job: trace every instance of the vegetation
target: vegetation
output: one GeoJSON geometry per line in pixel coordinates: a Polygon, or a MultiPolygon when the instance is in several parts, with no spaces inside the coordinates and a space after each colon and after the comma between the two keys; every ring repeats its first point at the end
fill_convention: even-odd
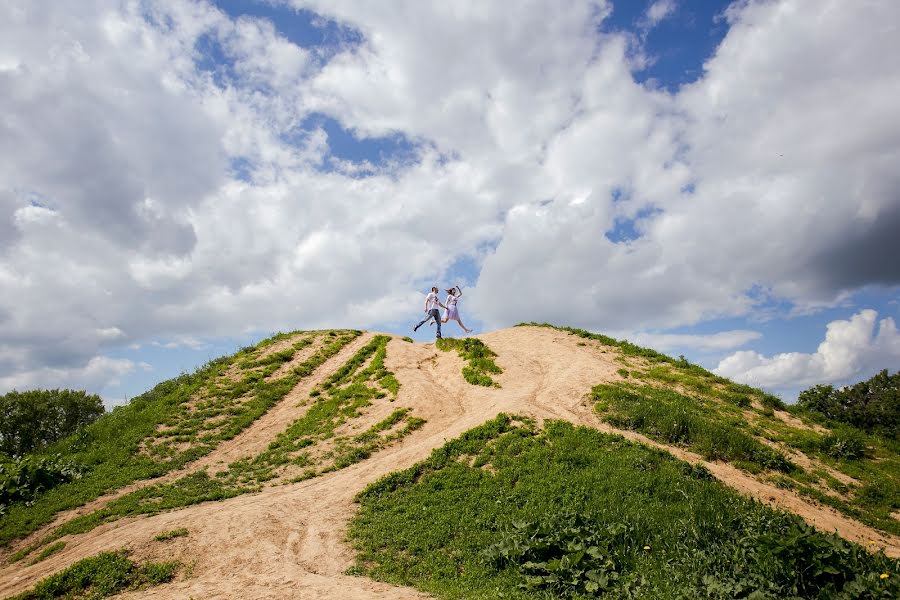
{"type": "Polygon", "coordinates": [[[865,431],[897,439],[900,435],[900,370],[891,376],[886,369],[869,379],[847,387],[836,389],[830,385],[818,385],[799,393],[798,405],[831,421],[848,424],[865,431]]]}
{"type": "Polygon", "coordinates": [[[177,562],[148,562],[140,565],[129,559],[125,551],[118,552],[105,552],[77,562],[68,568],[41,581],[31,590],[14,597],[13,600],[39,600],[61,598],[74,599],[94,599],[107,597],[127,590],[143,588],[168,582],[172,580],[181,565],[177,562]]]}
{"type": "Polygon", "coordinates": [[[314,391],[315,401],[303,416],[278,435],[268,448],[253,458],[236,461],[212,478],[205,470],[193,473],[172,482],[145,487],[113,500],[98,510],[77,517],[58,527],[45,537],[22,550],[20,558],[65,535],[84,533],[103,523],[128,516],[147,515],[202,502],[220,500],[259,490],[263,484],[273,481],[298,481],[343,468],[367,458],[374,451],[397,441],[423,425],[425,421],[411,416],[408,409],[398,409],[386,418],[359,434],[340,433],[339,428],[350,420],[360,417],[373,400],[396,395],[400,384],[383,365],[390,336],[377,336],[362,348],[314,391]]]}
{"type": "Polygon", "coordinates": [[[66,546],[65,542],[57,542],[46,547],[32,560],[32,564],[39,562],[60,551],[66,546]]]}
{"type": "Polygon", "coordinates": [[[0,454],[0,518],[5,514],[9,505],[15,502],[29,502],[33,497],[62,483],[79,479],[84,467],[70,460],[63,459],[61,455],[55,454],[50,456],[25,456],[10,460],[4,460],[0,454]]]}
{"type": "Polygon", "coordinates": [[[836,536],[819,533],[794,516],[779,513],[743,497],[713,479],[706,470],[678,460],[663,452],[564,422],[547,422],[542,432],[529,423],[502,415],[435,450],[428,460],[379,480],[359,495],[360,509],[348,532],[359,554],[355,572],[393,583],[412,586],[442,598],[482,598],[583,597],[684,599],[691,598],[893,598],[900,594],[899,561],[875,555],[836,536]]]}
{"type": "Polygon", "coordinates": [[[154,537],[154,541],[167,541],[176,538],[181,537],[185,537],[189,535],[188,529],[181,527],[170,531],[162,532],[154,537]]]}
{"type": "Polygon", "coordinates": [[[74,433],[77,429],[93,422],[104,413],[104,407],[99,396],[80,391],[64,389],[38,390],[21,392],[13,391],[0,396],[0,452],[14,458],[39,450],[61,439],[74,433]]]}
{"type": "MultiPolygon", "coordinates": [[[[605,336],[571,328],[547,326],[621,350],[615,359],[623,364],[620,375],[627,373],[629,386],[618,386],[624,395],[607,402],[598,396],[598,409],[619,426],[636,429],[660,441],[681,444],[709,457],[732,461],[734,465],[778,486],[789,488],[818,502],[835,508],[848,516],[894,535],[900,535],[900,520],[893,516],[900,511],[900,440],[875,429],[870,432],[831,419],[805,406],[787,406],[778,398],[759,389],[729,381],[681,358],[676,359],[605,336]],[[812,465],[802,469],[789,464],[796,452],[803,452],[812,465]]],[[[867,385],[867,389],[887,390],[883,374],[872,379],[882,383],[867,385]]],[[[602,388],[609,394],[615,394],[611,387],[602,388]]]]}
{"type": "Polygon", "coordinates": [[[443,351],[455,350],[468,363],[462,370],[464,379],[471,384],[489,387],[500,387],[493,379],[489,375],[502,373],[502,369],[494,363],[493,357],[498,356],[480,340],[473,338],[456,339],[452,338],[443,338],[436,341],[437,348],[443,351]]]}
{"type": "Polygon", "coordinates": [[[596,407],[606,421],[617,427],[639,431],[658,441],[689,448],[709,459],[743,463],[744,467],[750,466],[752,470],[771,469],[788,473],[796,468],[781,453],[763,444],[743,430],[739,421],[723,420],[720,414],[703,406],[693,399],[666,388],[620,384],[597,385],[593,390],[593,397],[597,402],[596,407]]]}
{"type": "MultiPolygon", "coordinates": [[[[235,436],[263,414],[299,382],[361,333],[357,331],[329,331],[323,332],[280,334],[228,357],[214,360],[196,371],[161,383],[124,406],[115,409],[74,434],[51,445],[35,457],[62,455],[78,468],[81,476],[40,491],[29,500],[10,504],[0,524],[0,545],[28,534],[50,521],[58,511],[82,505],[101,495],[137,480],[154,478],[181,467],[213,450],[220,443],[235,436]],[[310,356],[279,377],[274,375],[287,361],[258,366],[259,359],[270,353],[275,343],[300,335],[315,338],[318,347],[310,356]]],[[[170,488],[161,487],[159,492],[171,499],[170,488]]],[[[188,489],[197,490],[192,480],[186,480],[188,489]]],[[[210,497],[208,489],[198,497],[210,497]]],[[[0,479],[0,488],[10,487],[0,479]]]]}
{"type": "Polygon", "coordinates": [[[376,336],[371,342],[362,348],[313,392],[315,401],[304,415],[276,437],[267,449],[254,458],[233,463],[224,478],[230,482],[242,484],[259,484],[301,470],[293,479],[305,479],[326,472],[343,468],[368,457],[372,452],[405,436],[421,426],[425,421],[410,416],[408,409],[397,409],[388,418],[359,435],[338,434],[338,429],[349,420],[360,417],[363,410],[375,400],[389,397],[392,402],[399,391],[399,381],[383,365],[390,336],[376,336]],[[321,451],[325,442],[330,446],[329,450],[321,451]]]}

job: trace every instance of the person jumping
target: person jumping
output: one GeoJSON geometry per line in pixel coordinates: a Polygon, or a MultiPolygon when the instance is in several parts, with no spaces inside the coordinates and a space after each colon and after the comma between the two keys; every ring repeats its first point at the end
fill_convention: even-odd
{"type": "Polygon", "coordinates": [[[440,302],[438,294],[439,289],[433,286],[430,293],[426,296],[425,303],[425,308],[426,318],[419,322],[413,329],[414,332],[425,323],[432,319],[437,324],[436,339],[441,339],[441,323],[439,309],[438,307],[447,308],[440,302]]]}

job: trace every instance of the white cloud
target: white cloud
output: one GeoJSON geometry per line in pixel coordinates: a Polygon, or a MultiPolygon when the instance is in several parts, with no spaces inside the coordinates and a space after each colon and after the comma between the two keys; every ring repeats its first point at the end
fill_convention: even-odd
{"type": "Polygon", "coordinates": [[[647,9],[640,25],[645,31],[651,29],[659,24],[659,23],[673,15],[677,7],[675,0],[655,0],[647,9]]]}
{"type": "MultiPolygon", "coordinates": [[[[13,390],[64,388],[85,389],[94,393],[101,391],[104,387],[118,385],[123,377],[134,371],[136,365],[133,361],[126,359],[117,359],[101,356],[92,358],[82,365],[69,368],[57,368],[45,367],[19,372],[13,375],[0,378],[0,394],[13,390]]],[[[146,363],[141,363],[140,367],[146,369],[146,363]]]]}
{"type": "MultiPolygon", "coordinates": [[[[865,285],[900,283],[895,230],[900,226],[900,122],[892,99],[900,95],[899,67],[882,59],[900,49],[889,27],[900,15],[897,3],[745,2],[729,10],[730,31],[698,82],[674,95],[634,83],[627,36],[596,33],[610,9],[609,2],[541,1],[519,6],[513,19],[504,5],[480,2],[411,2],[391,7],[348,1],[291,2],[360,32],[363,42],[327,53],[296,47],[263,19],[232,19],[207,2],[182,0],[53,2],[9,1],[0,7],[0,243],[0,379],[38,382],[66,372],[76,383],[89,361],[117,346],[298,327],[367,326],[418,315],[416,294],[466,257],[484,264],[476,286],[466,290],[468,314],[492,327],[524,320],[549,320],[597,329],[661,330],[717,316],[749,314],[760,296],[808,307],[825,306],[865,285]],[[306,121],[312,112],[323,112],[360,136],[400,134],[417,148],[410,160],[384,165],[349,164],[329,157],[329,137],[306,121]],[[641,237],[617,244],[603,236],[626,223],[641,237]],[[212,44],[225,62],[211,66],[201,52],[212,44]]],[[[740,334],[692,341],[697,347],[740,342],[740,334]]],[[[662,19],[672,12],[658,2],[647,16],[662,19]]]]}
{"type": "Polygon", "coordinates": [[[708,334],[671,334],[639,333],[629,336],[621,336],[639,345],[653,348],[661,351],[665,351],[677,348],[682,349],[690,349],[702,352],[726,350],[737,348],[762,337],[760,332],[748,330],[731,330],[708,334]]]}
{"type": "Polygon", "coordinates": [[[888,317],[877,322],[877,311],[867,309],[855,314],[848,320],[836,320],[828,323],[825,338],[819,345],[816,352],[811,354],[795,352],[783,353],[768,357],[752,351],[739,351],[723,359],[714,371],[718,374],[740,382],[771,389],[796,389],[822,383],[836,384],[859,380],[878,370],[895,367],[900,363],[900,334],[893,319],[888,317]]]}

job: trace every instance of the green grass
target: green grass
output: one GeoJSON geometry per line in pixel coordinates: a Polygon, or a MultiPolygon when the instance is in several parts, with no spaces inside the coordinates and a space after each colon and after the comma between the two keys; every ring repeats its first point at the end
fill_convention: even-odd
{"type": "Polygon", "coordinates": [[[500,387],[493,379],[489,375],[502,373],[502,369],[494,363],[493,357],[498,356],[492,350],[481,341],[475,338],[465,338],[461,339],[449,338],[445,338],[436,340],[436,347],[443,351],[455,350],[467,362],[462,371],[464,379],[471,384],[489,387],[500,387]]]}
{"type": "Polygon", "coordinates": [[[189,535],[188,529],[183,527],[172,530],[159,533],[154,538],[155,541],[165,541],[176,538],[181,537],[185,537],[189,535]]]}
{"type": "Polygon", "coordinates": [[[686,445],[707,456],[731,460],[734,465],[758,475],[765,467],[780,469],[781,458],[769,456],[767,450],[758,450],[762,440],[804,453],[811,459],[857,480],[859,484],[842,484],[821,468],[811,472],[788,468],[786,480],[769,473],[765,476],[775,483],[792,489],[863,523],[895,535],[900,535],[900,522],[890,515],[900,511],[900,443],[882,435],[873,435],[846,425],[830,421],[823,416],[797,405],[787,406],[778,398],[759,389],[727,380],[681,358],[676,359],[623,341],[578,329],[541,324],[521,325],[550,327],[618,349],[622,353],[615,358],[626,366],[618,373],[636,383],[641,381],[642,394],[648,397],[645,402],[630,402],[627,410],[611,417],[621,426],[637,429],[660,440],[686,445]],[[784,411],[802,423],[787,422],[775,411],[784,411]],[[818,425],[831,430],[823,432],[815,429],[818,425]],[[838,492],[844,497],[836,497],[828,492],[838,492]],[[636,357],[646,361],[630,360],[636,357]]]}
{"type": "Polygon", "coordinates": [[[740,421],[724,421],[719,413],[706,409],[697,400],[668,389],[624,384],[605,384],[595,386],[592,393],[597,409],[606,421],[617,427],[638,431],[657,441],[688,448],[711,460],[721,460],[738,463],[742,466],[757,471],[766,469],[788,472],[798,469],[779,452],[763,444],[753,436],[744,432],[740,421]]]}
{"type": "Polygon", "coordinates": [[[129,590],[140,589],[172,581],[180,566],[179,562],[150,562],[139,564],[129,559],[125,551],[119,552],[105,552],[77,562],[68,568],[41,581],[31,590],[14,597],[13,600],[39,600],[61,598],[72,599],[92,599],[103,598],[129,590]]]}
{"type": "Polygon", "coordinates": [[[290,469],[302,469],[302,474],[292,479],[297,481],[340,469],[365,459],[374,452],[403,438],[423,425],[425,421],[410,415],[408,409],[399,409],[361,434],[343,435],[336,433],[336,429],[351,419],[359,418],[374,399],[385,398],[399,390],[399,383],[384,366],[389,336],[376,336],[322,383],[313,403],[304,415],[275,438],[268,448],[253,458],[236,461],[216,477],[211,477],[204,471],[193,473],[169,483],[150,486],[127,494],[90,513],[79,516],[56,528],[46,536],[21,551],[13,558],[19,558],[65,535],[84,533],[103,523],[129,516],[148,515],[207,501],[216,501],[259,490],[264,483],[282,476],[290,469]],[[313,457],[310,452],[325,441],[332,443],[333,448],[321,456],[313,457]]]}
{"type": "Polygon", "coordinates": [[[357,497],[361,507],[350,526],[349,536],[359,555],[352,572],[399,585],[409,585],[441,598],[533,598],[576,597],[680,599],[697,598],[893,598],[900,594],[899,562],[871,553],[834,535],[819,533],[794,516],[783,514],[743,497],[713,479],[706,470],[678,460],[661,451],[563,422],[546,422],[544,431],[502,415],[433,451],[429,459],[372,484],[357,497]]]}
{"type": "MultiPolygon", "coordinates": [[[[67,457],[84,468],[84,474],[80,479],[60,485],[38,496],[29,504],[12,504],[0,522],[0,546],[28,534],[50,521],[60,511],[82,505],[101,495],[137,480],[152,478],[181,467],[213,450],[220,443],[235,436],[263,414],[299,382],[361,333],[357,331],[317,332],[323,337],[323,344],[311,357],[296,366],[284,377],[269,380],[261,378],[249,384],[246,378],[235,384],[222,384],[223,375],[231,365],[260,351],[255,348],[245,348],[235,355],[213,361],[195,373],[161,383],[148,392],[132,400],[129,405],[117,408],[80,432],[48,448],[47,452],[67,457]],[[164,456],[141,452],[146,440],[157,440],[159,426],[174,424],[181,428],[186,446],[184,450],[164,456]],[[206,412],[187,422],[188,403],[210,387],[216,388],[220,401],[230,404],[226,413],[206,412]],[[220,424],[216,432],[200,432],[204,420],[217,417],[220,424]],[[242,397],[238,406],[231,402],[242,397]]],[[[265,339],[261,347],[271,345],[265,339]]]]}
{"type": "Polygon", "coordinates": [[[58,542],[48,546],[41,551],[29,564],[35,564],[62,550],[66,546],[65,542],[58,542]]]}

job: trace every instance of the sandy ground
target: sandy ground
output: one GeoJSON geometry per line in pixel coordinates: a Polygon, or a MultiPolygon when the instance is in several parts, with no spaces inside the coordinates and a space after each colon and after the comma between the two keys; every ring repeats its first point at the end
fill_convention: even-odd
{"type": "MultiPolygon", "coordinates": [[[[0,597],[26,590],[37,580],[99,551],[129,547],[137,558],[178,559],[189,565],[190,576],[162,586],[125,595],[136,598],[426,598],[417,592],[343,574],[353,564],[353,552],[345,543],[346,526],[354,511],[353,495],[378,478],[423,459],[436,447],[502,412],[572,421],[661,447],[637,433],[616,431],[598,420],[586,395],[594,384],[619,379],[615,352],[596,344],[576,345],[579,339],[554,330],[539,328],[513,328],[478,336],[498,354],[496,361],[505,371],[497,378],[502,388],[485,388],[469,385],[461,377],[462,360],[454,353],[439,352],[430,344],[413,344],[394,339],[389,345],[386,366],[395,373],[402,386],[394,407],[411,407],[414,415],[427,419],[427,425],[396,444],[351,467],[306,482],[269,488],[261,492],[148,517],[116,521],[67,540],[65,549],[35,565],[14,564],[0,568],[0,597]],[[191,535],[166,542],[152,541],[157,533],[185,526],[191,535]]],[[[890,555],[900,557],[900,541],[855,522],[826,507],[815,506],[792,492],[767,485],[726,464],[705,462],[696,454],[664,447],[682,459],[705,464],[715,476],[738,491],[797,514],[819,528],[867,545],[872,539],[890,555]]],[[[227,460],[254,452],[298,415],[294,392],[293,409],[275,407],[265,426],[259,422],[247,431],[230,446],[216,451],[227,460]]]]}

